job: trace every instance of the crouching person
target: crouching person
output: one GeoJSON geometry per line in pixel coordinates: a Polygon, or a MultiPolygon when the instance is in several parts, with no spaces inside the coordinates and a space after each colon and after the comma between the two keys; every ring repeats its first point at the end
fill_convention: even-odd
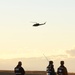
{"type": "Polygon", "coordinates": [[[25,71],[22,66],[22,62],[20,61],[19,61],[17,66],[16,66],[14,70],[15,74],[16,75],[25,75],[25,71]]]}
{"type": "Polygon", "coordinates": [[[60,65],[57,70],[57,74],[60,75],[68,75],[67,69],[64,65],[64,61],[60,61],[60,65]]]}
{"type": "Polygon", "coordinates": [[[56,75],[54,68],[53,61],[49,61],[49,65],[47,67],[47,75],[56,75]]]}

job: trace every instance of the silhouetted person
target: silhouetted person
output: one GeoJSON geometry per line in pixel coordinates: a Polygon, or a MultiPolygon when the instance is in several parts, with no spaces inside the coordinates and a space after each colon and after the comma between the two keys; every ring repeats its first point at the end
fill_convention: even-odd
{"type": "Polygon", "coordinates": [[[67,69],[64,65],[64,61],[60,61],[60,66],[57,70],[57,74],[60,75],[68,75],[67,69]]]}
{"type": "Polygon", "coordinates": [[[49,65],[47,67],[47,75],[56,75],[54,68],[53,61],[49,61],[49,65]]]}
{"type": "Polygon", "coordinates": [[[20,61],[19,61],[17,66],[15,67],[14,71],[16,75],[25,75],[25,71],[22,66],[22,62],[20,61]]]}

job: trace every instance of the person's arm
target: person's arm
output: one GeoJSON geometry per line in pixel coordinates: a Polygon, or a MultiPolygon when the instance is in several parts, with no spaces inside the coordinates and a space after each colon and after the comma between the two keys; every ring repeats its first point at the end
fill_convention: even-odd
{"type": "Polygon", "coordinates": [[[25,71],[22,67],[22,74],[25,75],[25,71]]]}
{"type": "Polygon", "coordinates": [[[66,66],[65,69],[65,75],[68,75],[68,72],[66,66]]]}

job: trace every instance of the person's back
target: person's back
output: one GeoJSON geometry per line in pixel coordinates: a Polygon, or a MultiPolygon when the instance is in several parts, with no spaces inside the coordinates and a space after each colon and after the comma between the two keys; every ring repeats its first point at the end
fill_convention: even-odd
{"type": "Polygon", "coordinates": [[[14,71],[16,75],[24,75],[25,73],[24,69],[21,67],[22,63],[20,61],[16,67],[15,67],[14,71]]]}
{"type": "Polygon", "coordinates": [[[53,66],[53,61],[49,61],[49,65],[47,67],[47,74],[50,75],[55,75],[54,64],[53,66]]]}
{"type": "Polygon", "coordinates": [[[60,75],[68,75],[67,69],[64,65],[64,61],[61,61],[60,64],[61,64],[59,68],[57,70],[57,74],[60,75]]]}

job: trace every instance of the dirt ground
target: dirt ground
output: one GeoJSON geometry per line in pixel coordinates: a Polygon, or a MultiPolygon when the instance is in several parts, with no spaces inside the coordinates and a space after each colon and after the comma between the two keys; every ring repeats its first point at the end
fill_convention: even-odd
{"type": "MultiPolygon", "coordinates": [[[[46,72],[44,71],[26,71],[26,75],[46,75],[46,72]]],[[[0,71],[0,75],[15,75],[13,71],[0,71]]],[[[75,75],[75,73],[69,73],[69,75],[75,75]]]]}

